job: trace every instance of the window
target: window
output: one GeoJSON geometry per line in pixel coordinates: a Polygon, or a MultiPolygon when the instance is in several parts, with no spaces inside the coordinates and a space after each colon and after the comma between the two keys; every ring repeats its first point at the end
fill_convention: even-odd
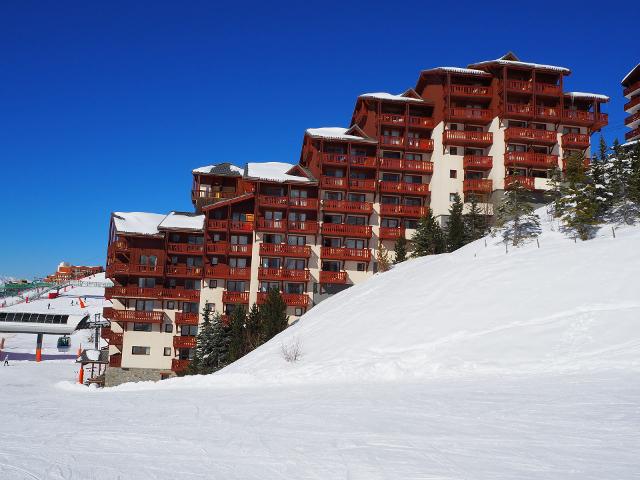
{"type": "Polygon", "coordinates": [[[249,243],[248,236],[244,235],[231,235],[230,239],[230,243],[234,245],[246,245],[249,243]]]}
{"type": "Polygon", "coordinates": [[[513,144],[508,144],[507,149],[510,152],[524,152],[526,151],[526,147],[525,145],[513,144]]]}
{"type": "Polygon", "coordinates": [[[279,234],[264,234],[263,239],[263,243],[274,244],[278,244],[283,243],[283,235],[279,234]]]}
{"type": "Polygon", "coordinates": [[[133,326],[133,331],[147,332],[151,332],[152,330],[152,324],[148,323],[134,323],[133,326]]]}
{"type": "Polygon", "coordinates": [[[325,247],[329,247],[338,248],[341,246],[341,242],[340,238],[330,237],[324,237],[323,235],[323,246],[325,247]]]}
{"type": "Polygon", "coordinates": [[[366,195],[361,193],[348,193],[346,198],[350,201],[355,202],[365,202],[366,198],[366,195]]]}
{"type": "Polygon", "coordinates": [[[364,249],[365,247],[365,240],[361,239],[346,239],[345,242],[345,248],[364,249]]]}
{"type": "Polygon", "coordinates": [[[262,259],[261,266],[264,268],[271,268],[276,269],[280,268],[281,264],[281,259],[279,258],[273,258],[263,257],[262,259]]]}
{"type": "Polygon", "coordinates": [[[346,217],[346,221],[345,223],[349,225],[354,225],[363,226],[367,224],[367,222],[366,217],[362,216],[357,216],[349,215],[346,217]]]}
{"type": "Polygon", "coordinates": [[[455,124],[450,124],[449,126],[449,130],[457,131],[458,129],[458,125],[454,123],[455,124]]]}
{"type": "Polygon", "coordinates": [[[227,281],[227,283],[226,287],[229,292],[244,292],[245,290],[245,283],[247,282],[241,281],[227,281]]]}
{"type": "Polygon", "coordinates": [[[280,282],[267,281],[264,281],[260,282],[260,291],[264,293],[274,289],[280,291],[280,282]]]}
{"type": "Polygon", "coordinates": [[[449,201],[452,202],[456,201],[455,200],[456,193],[450,193],[449,197],[449,201]]]}
{"type": "Polygon", "coordinates": [[[173,325],[171,324],[165,324],[164,327],[164,332],[167,333],[173,333],[173,325]]]}
{"type": "Polygon", "coordinates": [[[304,212],[300,212],[290,211],[288,216],[288,220],[291,221],[296,221],[303,222],[307,220],[307,214],[304,212]]]}
{"type": "Polygon", "coordinates": [[[400,174],[384,172],[382,174],[382,181],[399,182],[400,180],[400,174]]]}
{"type": "Polygon", "coordinates": [[[302,190],[292,189],[290,192],[290,197],[295,198],[308,198],[308,191],[306,190],[302,190]]]}
{"type": "Polygon", "coordinates": [[[165,347],[163,353],[164,356],[171,356],[171,348],[169,347],[165,347]]]}
{"type": "Polygon", "coordinates": [[[450,170],[450,178],[454,179],[457,178],[457,170],[452,170],[454,169],[450,170]]]}
{"type": "Polygon", "coordinates": [[[182,309],[183,313],[198,313],[198,310],[199,304],[194,302],[183,302],[182,306],[183,308],[182,309]]]}
{"type": "Polygon", "coordinates": [[[458,147],[450,147],[449,149],[449,153],[452,155],[458,155],[458,147]]]}
{"type": "Polygon", "coordinates": [[[279,220],[283,220],[283,215],[284,215],[282,211],[275,211],[267,210],[269,211],[265,211],[265,213],[264,218],[268,220],[274,220],[278,221],[279,220]]]}
{"type": "Polygon", "coordinates": [[[342,215],[332,214],[324,214],[323,218],[323,222],[326,223],[334,224],[338,224],[342,223],[342,215]]]}
{"type": "Polygon", "coordinates": [[[148,278],[140,277],[142,278],[138,278],[138,287],[143,288],[154,288],[156,285],[156,279],[154,278],[148,278]]]}
{"type": "Polygon", "coordinates": [[[303,294],[305,289],[305,284],[301,283],[286,283],[285,286],[285,293],[294,294],[303,294]]]}
{"type": "Polygon", "coordinates": [[[405,159],[410,160],[414,160],[421,161],[423,158],[422,154],[408,153],[405,154],[405,159]]]}
{"type": "Polygon", "coordinates": [[[150,347],[146,346],[132,346],[132,350],[131,351],[132,355],[150,355],[150,347]]]}
{"type": "Polygon", "coordinates": [[[210,262],[211,265],[217,265],[219,262],[219,258],[217,257],[211,257],[210,262]]]}
{"type": "Polygon", "coordinates": [[[399,159],[402,158],[402,154],[401,152],[393,151],[383,151],[382,153],[382,157],[385,158],[399,159]]]}
{"type": "Polygon", "coordinates": [[[135,310],[138,311],[152,311],[154,307],[154,300],[141,300],[139,299],[135,301],[135,310]]]}
{"type": "Polygon", "coordinates": [[[186,262],[187,266],[190,267],[202,267],[203,265],[203,261],[202,257],[187,257],[186,262]]]}
{"type": "Polygon", "coordinates": [[[405,219],[404,222],[404,227],[408,229],[416,229],[418,224],[418,220],[412,219],[405,219]]]}
{"type": "Polygon", "coordinates": [[[324,193],[324,199],[327,200],[338,200],[338,201],[343,199],[343,195],[342,192],[338,192],[326,191],[324,193]]]}
{"type": "Polygon", "coordinates": [[[306,244],[306,237],[304,236],[299,236],[289,235],[287,241],[288,245],[297,245],[301,246],[306,244]]]}
{"type": "Polygon", "coordinates": [[[233,268],[246,268],[248,265],[248,259],[246,258],[237,258],[233,257],[229,259],[229,266],[233,268]]]}
{"type": "Polygon", "coordinates": [[[200,280],[186,279],[185,282],[185,289],[192,290],[201,290],[201,282],[200,280]]]}
{"type": "Polygon", "coordinates": [[[356,263],[357,271],[363,272],[366,271],[366,264],[364,263],[356,263]]]}
{"type": "Polygon", "coordinates": [[[322,271],[339,272],[340,270],[340,262],[336,261],[323,261],[322,264],[322,271]]]}
{"type": "Polygon", "coordinates": [[[171,243],[179,243],[181,240],[180,235],[177,233],[171,233],[169,237],[171,243]]]}
{"type": "Polygon", "coordinates": [[[291,270],[304,270],[305,268],[305,260],[301,259],[287,258],[286,261],[286,269],[291,270]]]}
{"type": "Polygon", "coordinates": [[[419,175],[405,175],[403,179],[404,182],[414,184],[421,184],[422,182],[422,177],[419,175]]]}
{"type": "Polygon", "coordinates": [[[382,196],[381,199],[381,203],[387,205],[399,205],[400,203],[400,198],[398,197],[386,196],[382,196]]]}
{"type": "Polygon", "coordinates": [[[301,308],[295,308],[295,316],[302,316],[303,314],[303,309],[301,308]]]}
{"type": "Polygon", "coordinates": [[[422,202],[420,198],[414,197],[405,197],[403,200],[403,204],[409,206],[421,206],[422,202]]]}
{"type": "Polygon", "coordinates": [[[180,328],[180,335],[183,336],[193,336],[197,335],[198,331],[198,326],[196,325],[181,325],[180,328]]]}
{"type": "Polygon", "coordinates": [[[187,241],[188,244],[197,245],[202,245],[204,242],[204,238],[200,236],[189,235],[187,241]]]}
{"type": "Polygon", "coordinates": [[[399,220],[397,219],[386,218],[382,218],[380,222],[380,226],[386,228],[398,228],[399,226],[399,220]]]}
{"type": "Polygon", "coordinates": [[[209,288],[217,288],[218,286],[218,281],[216,280],[210,280],[209,283],[209,288]]]}

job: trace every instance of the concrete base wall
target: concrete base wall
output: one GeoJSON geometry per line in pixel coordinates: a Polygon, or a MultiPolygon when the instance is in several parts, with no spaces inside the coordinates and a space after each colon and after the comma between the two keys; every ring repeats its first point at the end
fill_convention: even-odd
{"type": "Polygon", "coordinates": [[[105,387],[110,387],[129,382],[152,381],[158,381],[168,377],[176,376],[174,372],[160,369],[136,368],[126,368],[108,367],[105,374],[105,387]]]}

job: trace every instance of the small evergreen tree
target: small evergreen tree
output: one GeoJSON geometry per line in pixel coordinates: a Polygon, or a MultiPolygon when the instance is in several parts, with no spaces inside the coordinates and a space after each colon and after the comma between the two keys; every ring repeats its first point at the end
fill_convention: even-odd
{"type": "Polygon", "coordinates": [[[229,330],[229,352],[228,361],[231,363],[237,360],[247,353],[245,349],[245,326],[246,312],[244,306],[238,305],[234,310],[231,316],[228,328],[229,330]]]}
{"type": "Polygon", "coordinates": [[[634,170],[632,149],[621,147],[616,139],[613,146],[613,157],[609,171],[609,181],[611,194],[612,204],[611,214],[613,219],[628,224],[633,224],[640,214],[637,203],[633,201],[636,194],[634,187],[634,170]]]}
{"type": "Polygon", "coordinates": [[[515,180],[505,192],[501,203],[497,209],[497,227],[502,230],[502,236],[505,243],[510,242],[515,246],[520,245],[525,239],[537,236],[540,232],[540,227],[539,218],[532,206],[532,199],[531,194],[519,180],[515,180]]]}
{"type": "Polygon", "coordinates": [[[449,217],[447,223],[447,247],[449,252],[454,251],[461,247],[465,244],[465,233],[463,219],[463,204],[459,194],[455,193],[453,202],[449,210],[449,217]]]}
{"type": "Polygon", "coordinates": [[[583,241],[591,237],[595,227],[598,223],[598,206],[596,189],[593,180],[587,172],[585,166],[583,153],[570,156],[567,160],[567,181],[562,190],[563,195],[557,202],[561,207],[562,218],[568,228],[574,231],[583,241]]]}
{"type": "Polygon", "coordinates": [[[412,238],[413,246],[413,251],[412,256],[415,258],[428,255],[443,253],[446,251],[446,239],[440,227],[433,216],[430,209],[426,216],[421,218],[418,223],[416,230],[412,238]]]}
{"type": "Polygon", "coordinates": [[[469,209],[467,213],[463,215],[463,219],[465,234],[465,243],[468,243],[483,237],[487,233],[488,227],[486,217],[483,213],[478,203],[477,195],[469,195],[469,209]]]}
{"type": "Polygon", "coordinates": [[[253,350],[262,344],[262,336],[261,329],[262,319],[260,311],[256,303],[254,303],[246,316],[245,337],[244,345],[245,343],[244,351],[247,353],[253,350]]]}
{"type": "Polygon", "coordinates": [[[562,207],[560,200],[562,197],[563,180],[562,171],[557,165],[549,171],[549,189],[546,193],[549,200],[552,206],[552,212],[554,217],[560,217],[562,214],[562,207]]]}
{"type": "Polygon", "coordinates": [[[270,289],[264,304],[260,307],[262,342],[266,342],[288,327],[288,317],[286,311],[287,307],[280,293],[277,289],[270,289]]]}
{"type": "Polygon", "coordinates": [[[203,321],[199,326],[198,332],[196,336],[196,346],[194,350],[194,354],[185,372],[186,375],[192,375],[201,373],[202,363],[203,356],[204,356],[207,343],[207,336],[211,327],[211,309],[209,304],[206,304],[202,312],[203,321]]]}
{"type": "Polygon", "coordinates": [[[395,254],[393,263],[396,264],[401,263],[405,261],[407,257],[407,243],[406,239],[404,235],[401,235],[396,241],[394,247],[394,252],[395,254]]]}
{"type": "Polygon", "coordinates": [[[378,269],[380,272],[384,272],[388,271],[391,267],[391,263],[388,252],[383,245],[381,241],[379,241],[376,255],[376,259],[378,264],[378,269]]]}

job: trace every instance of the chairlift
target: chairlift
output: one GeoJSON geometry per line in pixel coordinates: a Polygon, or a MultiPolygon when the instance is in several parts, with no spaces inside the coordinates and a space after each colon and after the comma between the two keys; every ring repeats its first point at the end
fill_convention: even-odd
{"type": "Polygon", "coordinates": [[[57,343],[57,347],[59,351],[68,351],[71,345],[70,337],[66,336],[63,336],[58,338],[57,343]]]}

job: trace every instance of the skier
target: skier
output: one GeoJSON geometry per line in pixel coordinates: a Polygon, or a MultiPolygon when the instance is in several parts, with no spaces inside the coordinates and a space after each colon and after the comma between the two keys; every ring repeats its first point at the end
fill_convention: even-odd
{"type": "Polygon", "coordinates": [[[9,366],[9,356],[7,353],[4,360],[4,366],[9,366]]]}
{"type": "Polygon", "coordinates": [[[48,303],[48,307],[46,308],[50,309],[50,303],[48,303]]]}

